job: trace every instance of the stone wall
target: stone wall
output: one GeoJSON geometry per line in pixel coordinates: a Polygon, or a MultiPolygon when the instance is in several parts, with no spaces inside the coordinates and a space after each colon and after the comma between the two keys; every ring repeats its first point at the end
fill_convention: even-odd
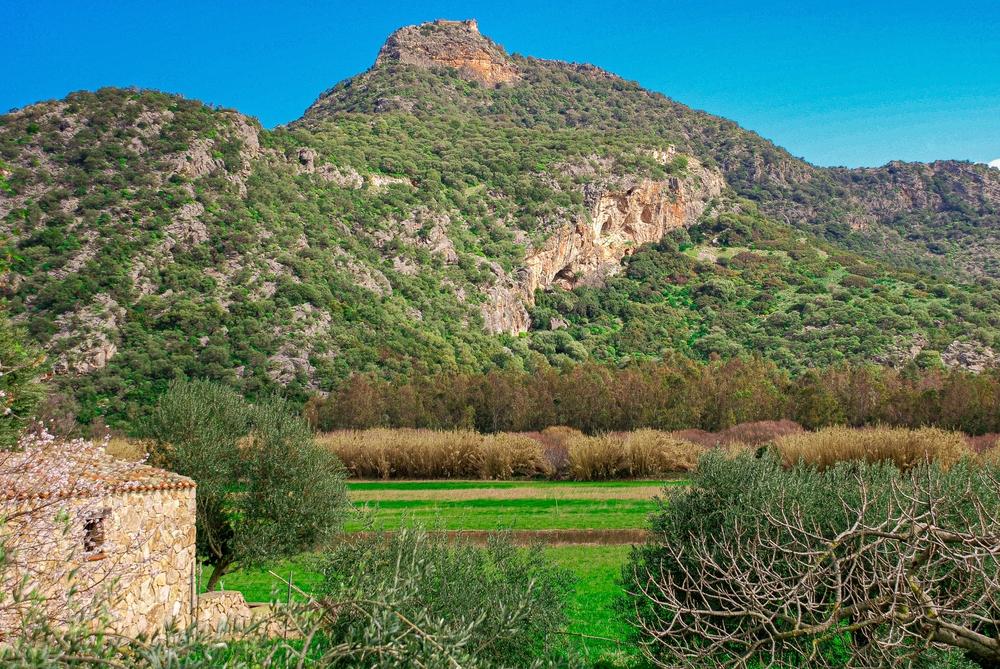
{"type": "MultiPolygon", "coordinates": [[[[0,515],[10,518],[2,529],[6,543],[14,548],[13,567],[3,574],[1,586],[10,593],[26,575],[29,590],[43,596],[48,617],[56,622],[71,620],[85,610],[87,620],[95,618],[90,612],[98,602],[112,631],[129,636],[151,633],[172,621],[183,627],[191,624],[195,603],[194,581],[195,555],[195,488],[153,490],[61,499],[0,502],[0,515]]],[[[7,606],[0,611],[0,635],[17,634],[25,615],[24,607],[7,606]]]]}
{"type": "Polygon", "coordinates": [[[241,631],[252,624],[252,616],[250,608],[241,592],[223,590],[204,593],[198,598],[197,613],[197,621],[199,630],[207,633],[234,632],[241,631]]]}
{"type": "Polygon", "coordinates": [[[199,631],[208,635],[237,636],[244,634],[263,636],[292,638],[300,636],[300,631],[285,607],[262,604],[249,605],[241,592],[224,590],[204,593],[199,596],[197,608],[197,626],[199,631]]]}

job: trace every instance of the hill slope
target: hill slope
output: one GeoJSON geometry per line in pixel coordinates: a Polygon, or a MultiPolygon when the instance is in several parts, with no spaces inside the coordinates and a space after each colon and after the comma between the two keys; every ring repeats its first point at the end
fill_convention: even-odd
{"type": "Polygon", "coordinates": [[[895,162],[881,168],[849,169],[818,169],[727,119],[700,112],[592,66],[511,56],[481,35],[473,22],[439,22],[401,29],[390,38],[391,50],[383,49],[376,67],[329,90],[313,104],[299,123],[310,124],[341,111],[380,113],[402,110],[420,116],[469,115],[523,127],[576,128],[638,133],[664,140],[720,169],[730,187],[743,196],[758,202],[767,215],[866,252],[887,252],[912,265],[965,276],[1000,276],[998,241],[1000,233],[1000,171],[968,162],[942,161],[929,164],[895,162]],[[471,68],[480,67],[485,54],[513,73],[511,83],[481,79],[471,68]],[[463,68],[461,60],[449,60],[456,52],[466,54],[469,65],[463,68]]]}
{"type": "Polygon", "coordinates": [[[353,371],[406,374],[415,368],[484,370],[496,366],[570,363],[590,356],[614,362],[676,350],[696,358],[758,351],[793,369],[843,359],[901,363],[913,357],[968,366],[987,364],[1000,340],[990,242],[996,223],[998,171],[966,164],[892,165],[876,170],[817,170],[731,122],[694,111],[595,68],[512,56],[479,34],[474,24],[446,22],[402,29],[389,38],[373,69],[328,91],[291,127],[267,131],[242,114],[155,92],[107,89],[29,107],[0,117],[0,232],[14,263],[2,286],[12,312],[50,352],[57,383],[77,402],[84,421],[101,414],[124,421],[178,375],[223,379],[252,394],[276,388],[297,396],[331,387],[353,371]],[[934,269],[941,278],[882,266],[876,250],[893,249],[893,264],[934,269]]]}

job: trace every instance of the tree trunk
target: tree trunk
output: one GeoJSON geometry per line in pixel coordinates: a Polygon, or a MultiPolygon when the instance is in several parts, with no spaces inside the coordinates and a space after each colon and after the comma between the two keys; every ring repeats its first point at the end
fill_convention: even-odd
{"type": "Polygon", "coordinates": [[[224,559],[215,564],[212,564],[213,570],[206,585],[206,591],[210,592],[214,591],[216,586],[221,578],[226,572],[227,568],[232,564],[231,560],[224,559]]]}

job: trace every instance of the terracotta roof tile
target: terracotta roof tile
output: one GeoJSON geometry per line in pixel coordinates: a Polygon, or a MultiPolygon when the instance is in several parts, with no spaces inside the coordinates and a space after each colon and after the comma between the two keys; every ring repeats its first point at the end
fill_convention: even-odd
{"type": "Polygon", "coordinates": [[[189,478],[145,464],[119,460],[109,455],[99,446],[83,440],[63,441],[48,438],[29,443],[22,451],[0,452],[0,500],[45,499],[101,495],[111,493],[140,492],[194,488],[196,483],[189,478]]]}

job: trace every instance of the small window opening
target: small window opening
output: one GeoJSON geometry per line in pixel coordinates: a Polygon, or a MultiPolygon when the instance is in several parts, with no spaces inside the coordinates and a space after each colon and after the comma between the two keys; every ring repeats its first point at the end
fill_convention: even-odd
{"type": "Polygon", "coordinates": [[[110,513],[110,509],[104,509],[98,514],[91,516],[84,521],[84,530],[83,547],[85,552],[89,554],[98,554],[103,552],[106,534],[105,527],[105,521],[110,513]]]}

